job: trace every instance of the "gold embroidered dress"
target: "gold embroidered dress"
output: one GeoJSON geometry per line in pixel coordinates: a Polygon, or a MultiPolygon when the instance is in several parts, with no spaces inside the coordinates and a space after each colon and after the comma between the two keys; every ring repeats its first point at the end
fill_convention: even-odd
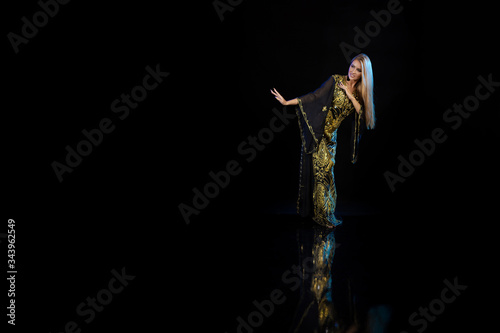
{"type": "MultiPolygon", "coordinates": [[[[319,224],[325,226],[337,226],[342,222],[340,218],[335,216],[335,212],[337,196],[334,177],[334,170],[337,141],[337,130],[345,118],[354,113],[354,123],[352,135],[352,163],[356,162],[362,122],[363,105],[358,115],[354,106],[343,90],[337,85],[341,82],[346,86],[347,76],[333,75],[315,91],[298,98],[297,112],[302,141],[299,194],[297,204],[298,213],[302,216],[310,216],[319,224]]],[[[354,96],[362,106],[362,99],[354,91],[354,96]]]]}

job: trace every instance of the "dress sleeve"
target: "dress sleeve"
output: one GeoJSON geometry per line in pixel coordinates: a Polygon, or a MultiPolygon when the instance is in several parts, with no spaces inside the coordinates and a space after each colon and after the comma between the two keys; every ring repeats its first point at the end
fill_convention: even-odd
{"type": "Polygon", "coordinates": [[[363,114],[364,110],[362,105],[359,115],[358,112],[354,111],[355,114],[354,119],[352,126],[351,137],[351,150],[352,152],[351,161],[353,164],[356,163],[358,156],[359,148],[359,144],[361,136],[364,131],[364,118],[363,114]]]}
{"type": "Polygon", "coordinates": [[[313,92],[302,96],[298,98],[298,105],[296,109],[303,146],[305,153],[309,154],[315,151],[319,141],[323,135],[324,127],[328,109],[332,101],[335,82],[334,77],[330,76],[318,89],[313,92]]]}

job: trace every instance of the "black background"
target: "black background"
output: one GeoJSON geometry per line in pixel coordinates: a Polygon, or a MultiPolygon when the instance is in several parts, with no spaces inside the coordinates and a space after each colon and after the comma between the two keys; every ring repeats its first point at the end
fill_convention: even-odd
{"type": "MultiPolygon", "coordinates": [[[[282,109],[268,90],[275,86],[288,100],[314,90],[332,74],[346,74],[348,64],[339,46],[342,41],[354,45],[355,27],[363,29],[373,18],[369,13],[387,8],[387,1],[243,1],[220,20],[211,1],[163,3],[150,1],[109,3],[73,1],[60,7],[58,12],[16,55],[6,36],[4,40],[4,202],[2,230],[6,230],[8,217],[16,220],[17,304],[16,330],[31,328],[47,332],[61,332],[68,321],[75,320],[84,332],[117,331],[133,328],[164,330],[181,324],[182,331],[236,332],[236,317],[250,312],[252,300],[266,298],[274,288],[283,288],[279,277],[289,266],[279,261],[290,256],[281,229],[294,230],[286,217],[269,214],[294,208],[298,182],[300,137],[294,120],[248,163],[237,147],[269,125],[273,108],[282,109]],[[102,118],[110,118],[116,128],[60,183],[51,166],[52,161],[64,162],[66,144],[74,148],[83,137],[81,130],[96,128],[102,118]],[[231,159],[239,162],[242,170],[187,226],[178,209],[180,203],[192,205],[194,187],[200,189],[211,180],[208,173],[223,170],[231,159]],[[88,325],[75,312],[76,306],[108,285],[112,269],[122,270],[137,277],[88,325]],[[143,81],[146,66],[157,67],[170,74],[122,121],[110,109],[111,102],[143,81]]],[[[357,165],[349,162],[349,126],[341,127],[335,168],[340,210],[363,206],[370,216],[359,221],[362,244],[376,253],[365,264],[381,274],[371,282],[396,310],[394,331],[410,330],[406,317],[439,295],[444,279],[457,279],[470,287],[427,331],[479,326],[488,317],[483,297],[491,293],[492,235],[497,218],[490,213],[496,205],[496,152],[499,88],[455,130],[442,120],[445,111],[474,93],[480,76],[500,81],[496,52],[498,28],[493,6],[464,2],[436,3],[413,0],[400,2],[403,9],[361,50],[372,58],[378,126],[364,135],[357,165]],[[399,154],[406,158],[417,148],[413,140],[428,139],[435,128],[442,128],[448,137],[393,193],[384,178],[385,171],[397,172],[399,154]]],[[[20,33],[23,15],[30,19],[41,7],[34,1],[24,1],[3,10],[4,34],[20,33]]],[[[280,321],[294,307],[290,304],[256,331],[280,333],[280,321]]]]}

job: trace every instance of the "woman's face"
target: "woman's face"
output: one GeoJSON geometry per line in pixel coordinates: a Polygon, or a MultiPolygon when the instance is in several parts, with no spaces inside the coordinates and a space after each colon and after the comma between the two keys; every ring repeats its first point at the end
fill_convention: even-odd
{"type": "Polygon", "coordinates": [[[362,76],[361,69],[361,64],[359,60],[354,60],[350,65],[348,75],[350,80],[352,80],[357,81],[361,79],[361,74],[362,76]]]}

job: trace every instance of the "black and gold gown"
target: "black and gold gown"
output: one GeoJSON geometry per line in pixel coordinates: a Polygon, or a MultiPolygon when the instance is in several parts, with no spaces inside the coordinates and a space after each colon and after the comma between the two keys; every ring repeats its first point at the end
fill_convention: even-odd
{"type": "Polygon", "coordinates": [[[351,143],[352,153],[351,160],[354,164],[357,159],[358,147],[361,131],[363,112],[363,106],[362,99],[354,91],[354,96],[362,107],[359,113],[355,111],[354,106],[344,91],[337,85],[341,82],[346,86],[347,76],[333,75],[315,91],[298,98],[298,106],[296,110],[298,117],[302,141],[300,172],[299,193],[297,203],[297,211],[302,216],[312,216],[313,220],[321,225],[330,227],[340,225],[342,220],[335,215],[337,196],[334,177],[334,170],[337,141],[337,130],[345,118],[354,113],[354,120],[351,143]]]}

